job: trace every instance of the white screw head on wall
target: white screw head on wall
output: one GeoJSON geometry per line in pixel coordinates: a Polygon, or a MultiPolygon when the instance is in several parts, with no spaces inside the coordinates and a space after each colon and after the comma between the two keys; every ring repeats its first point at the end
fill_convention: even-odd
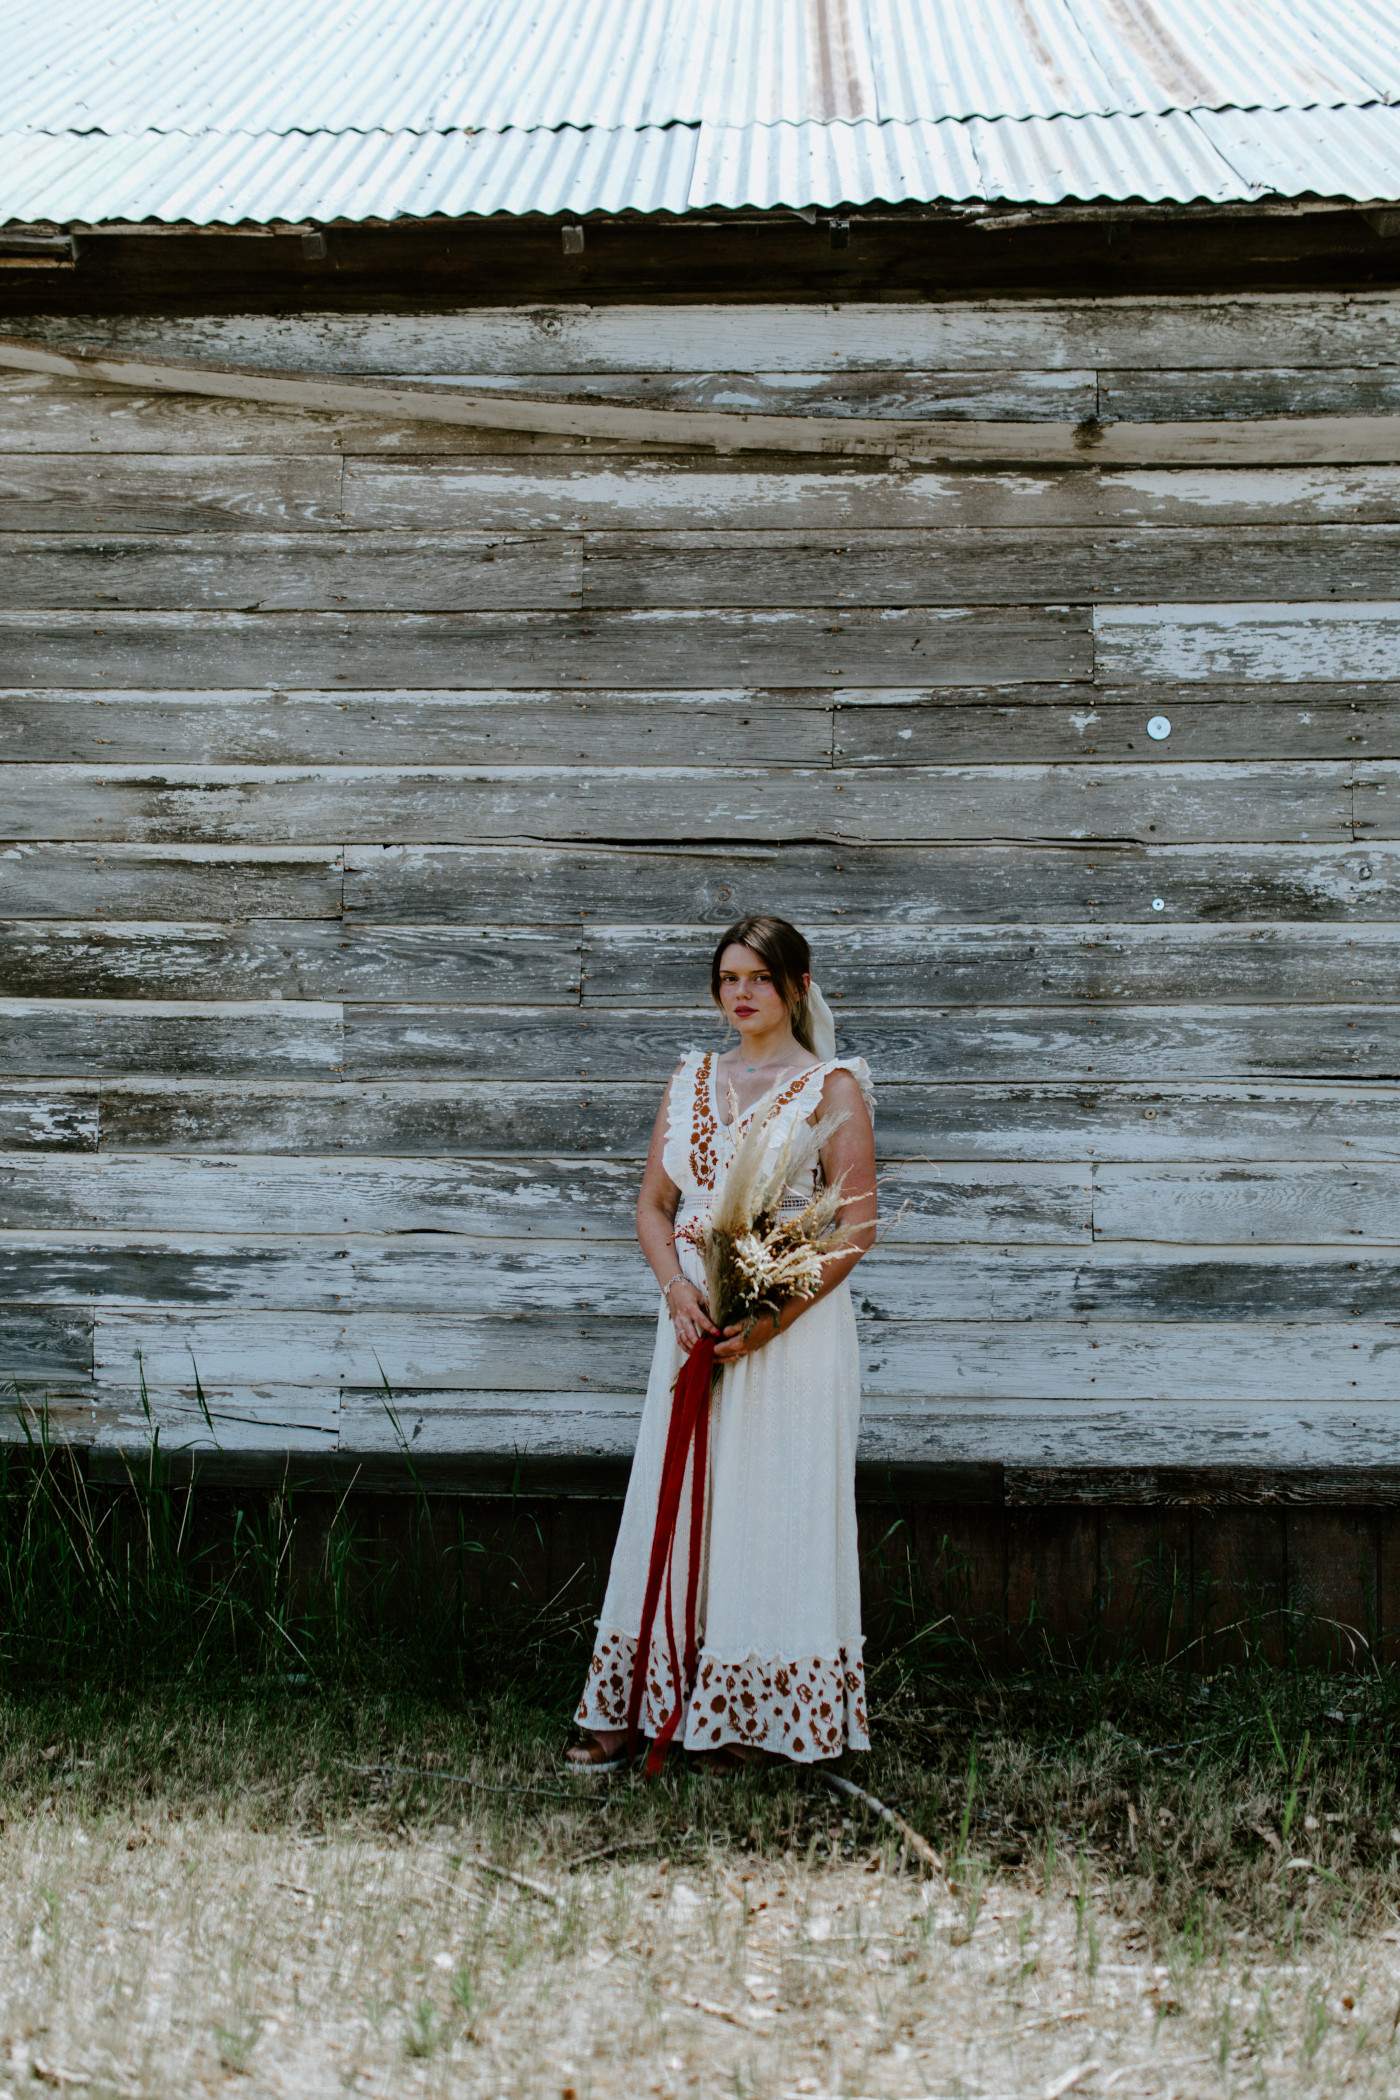
{"type": "Polygon", "coordinates": [[[1147,726],[1147,734],[1154,740],[1165,740],[1171,734],[1171,724],[1169,718],[1163,715],[1157,715],[1149,719],[1147,726]]]}
{"type": "Polygon", "coordinates": [[[1152,909],[1155,911],[1161,911],[1165,909],[1165,902],[1161,897],[1157,897],[1152,900],[1152,909]]]}

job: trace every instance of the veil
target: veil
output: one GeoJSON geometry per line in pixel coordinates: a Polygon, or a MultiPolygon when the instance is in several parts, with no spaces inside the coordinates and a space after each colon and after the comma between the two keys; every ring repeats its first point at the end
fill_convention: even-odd
{"type": "Polygon", "coordinates": [[[806,996],[814,1053],[824,1064],[835,1058],[837,1049],[834,1016],[817,983],[812,980],[808,985],[806,996]]]}

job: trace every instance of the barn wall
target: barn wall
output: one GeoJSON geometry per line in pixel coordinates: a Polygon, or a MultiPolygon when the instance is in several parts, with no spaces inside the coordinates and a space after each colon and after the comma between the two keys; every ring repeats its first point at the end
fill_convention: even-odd
{"type": "MultiPolygon", "coordinates": [[[[714,929],[758,905],[803,924],[848,1046],[875,1068],[885,1210],[905,1214],[857,1276],[866,1387],[865,1466],[1022,1505],[1272,1494],[1384,1500],[1400,1483],[1397,1394],[1400,466],[1290,465],[1262,434],[1257,462],[1214,468],[1032,468],[685,454],[151,395],[17,375],[0,377],[0,664],[6,842],[0,849],[0,1287],[6,1300],[0,1373],[98,1451],[145,1440],[142,1384],[165,1443],[392,1472],[398,1442],[463,1486],[509,1480],[522,1453],[558,1485],[611,1484],[633,1442],[656,1299],[629,1232],[638,1169],[659,1090],[681,1047],[720,1041],[701,994],[714,929]]],[[[9,332],[291,369],[480,379],[667,404],[1062,423],[1392,414],[1400,397],[1397,297],[671,309],[8,323],[9,332]]]]}

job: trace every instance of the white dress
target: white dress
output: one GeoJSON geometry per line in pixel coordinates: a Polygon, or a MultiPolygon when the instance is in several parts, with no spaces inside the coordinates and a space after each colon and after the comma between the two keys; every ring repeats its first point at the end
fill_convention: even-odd
{"type": "MultiPolygon", "coordinates": [[[[860,1407],[859,1355],[849,1284],[843,1281],[762,1349],[723,1368],[711,1398],[705,1549],[701,1567],[698,1668],[675,1739],[693,1751],[734,1744],[761,1748],[803,1762],[837,1757],[844,1747],[867,1749],[854,1478],[860,1407]]],[[[664,1299],[639,1436],[594,1651],[576,1719],[587,1730],[624,1728],[643,1610],[674,1382],[684,1361],[664,1299]]],[[[689,1052],[671,1082],[664,1166],[680,1191],[676,1252],[686,1276],[703,1285],[703,1265],[684,1231],[703,1217],[750,1112],[728,1127],[719,1114],[715,1055],[689,1052]]],[[[775,1147],[798,1118],[815,1115],[828,1074],[851,1071],[872,1106],[869,1070],[862,1059],[837,1059],[806,1071],[782,1090],[765,1115],[775,1147]]],[[[643,1735],[656,1736],[675,1702],[662,1613],[650,1640],[640,1724],[643,1735]]],[[[671,1558],[674,1596],[685,1596],[690,1486],[687,1475],[671,1558]]],[[[787,1199],[805,1204],[812,1192],[811,1172],[787,1199]]]]}

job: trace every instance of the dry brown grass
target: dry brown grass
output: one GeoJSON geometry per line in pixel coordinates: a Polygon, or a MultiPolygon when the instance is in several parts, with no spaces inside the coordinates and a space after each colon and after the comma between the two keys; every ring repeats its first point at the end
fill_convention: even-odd
{"type": "Polygon", "coordinates": [[[1400,1685],[1384,1670],[1342,1678],[1242,1668],[1206,1682],[1175,1671],[1043,1669],[1011,1678],[890,1655],[871,1672],[877,1749],[852,1769],[942,1852],[950,1877],[925,1878],[860,1806],[832,1799],[817,1775],[772,1769],[720,1780],[673,1761],[662,1778],[568,1779],[559,1763],[578,1656],[502,1642],[466,1682],[429,1691],[407,1669],[340,1683],[304,1675],[0,1694],[0,2100],[49,2089],[130,2096],[349,2092],[548,2096],[1008,2095],[1101,2094],[1400,2093],[1400,1797],[1396,1783],[1400,1685]]]}
{"type": "Polygon", "coordinates": [[[421,2092],[429,2094],[1041,2094],[1082,2065],[1075,2091],[1175,2095],[1253,2088],[1388,2091],[1395,2085],[1400,1947],[1377,1933],[1315,1944],[1288,1961],[1230,1946],[1222,1955],[1155,1962],[1102,1887],[1083,1892],[1071,1861],[1049,1889],[1008,1872],[954,1892],[904,1872],[886,1852],[835,1865],[735,1858],[710,1845],[673,1858],[534,1869],[556,1902],[481,1870],[474,1828],[455,1824],[389,1834],[343,1822],[319,1837],[216,1815],[86,1818],[61,1809],[10,1823],[0,1855],[0,1915],[5,1979],[0,2077],[15,2092],[72,2083],[96,2094],[421,2092]]]}

